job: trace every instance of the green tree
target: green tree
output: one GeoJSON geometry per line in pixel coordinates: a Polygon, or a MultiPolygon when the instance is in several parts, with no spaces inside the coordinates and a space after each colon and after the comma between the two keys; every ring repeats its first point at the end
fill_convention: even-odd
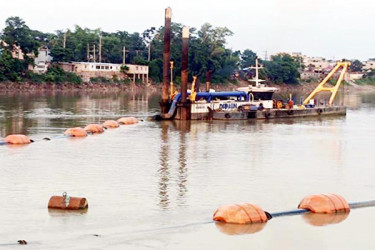
{"type": "Polygon", "coordinates": [[[349,69],[353,72],[361,72],[363,67],[363,65],[361,61],[357,60],[353,60],[351,63],[350,67],[349,69]]]}
{"type": "Polygon", "coordinates": [[[298,79],[300,75],[298,70],[299,68],[299,63],[293,57],[288,54],[283,53],[271,57],[271,61],[264,61],[265,67],[265,73],[268,79],[276,83],[283,83],[294,84],[298,83],[298,79]]]}
{"type": "Polygon", "coordinates": [[[11,17],[6,20],[6,26],[3,31],[2,38],[11,48],[14,45],[19,45],[26,57],[28,53],[34,53],[36,56],[38,53],[38,49],[40,45],[40,42],[36,40],[33,34],[41,34],[31,31],[30,29],[21,18],[17,17],[11,17]]]}
{"type": "Polygon", "coordinates": [[[254,65],[255,63],[255,59],[257,58],[257,54],[251,50],[247,49],[243,51],[241,55],[241,66],[242,68],[246,68],[254,65]]]}

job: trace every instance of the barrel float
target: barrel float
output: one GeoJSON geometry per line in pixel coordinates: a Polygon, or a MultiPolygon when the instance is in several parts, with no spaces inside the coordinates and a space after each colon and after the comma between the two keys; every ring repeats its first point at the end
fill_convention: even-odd
{"type": "Polygon", "coordinates": [[[67,129],[64,133],[64,135],[76,137],[86,137],[87,135],[87,133],[83,128],[77,127],[73,128],[71,128],[67,129]]]}
{"type": "Polygon", "coordinates": [[[260,223],[264,223],[268,221],[268,218],[265,212],[261,208],[256,205],[248,203],[243,203],[241,204],[227,205],[219,207],[215,212],[213,216],[213,220],[222,222],[227,223],[239,224],[260,223]]]}
{"type": "Polygon", "coordinates": [[[65,193],[64,192],[62,196],[52,196],[49,201],[48,206],[48,208],[56,209],[71,210],[77,210],[84,209],[88,207],[88,203],[86,198],[76,197],[70,197],[65,193]]]}
{"type": "Polygon", "coordinates": [[[328,214],[339,213],[348,213],[350,210],[349,204],[347,202],[342,196],[335,194],[319,194],[315,195],[311,195],[307,196],[302,200],[298,206],[299,209],[305,209],[309,210],[314,213],[324,213],[328,214]]]}
{"type": "Polygon", "coordinates": [[[104,131],[104,130],[103,126],[102,126],[98,124],[91,124],[87,125],[84,129],[87,133],[103,133],[104,131]]]}
{"type": "Polygon", "coordinates": [[[116,121],[120,124],[127,125],[135,124],[139,122],[137,118],[133,117],[124,117],[119,119],[116,121]]]}
{"type": "Polygon", "coordinates": [[[103,127],[108,128],[118,128],[119,126],[118,122],[117,122],[113,120],[108,120],[103,123],[103,127]]]}
{"type": "Polygon", "coordinates": [[[29,144],[33,141],[30,138],[25,135],[19,134],[12,134],[14,135],[9,135],[5,137],[4,142],[11,144],[20,144],[18,145],[25,144],[29,144]]]}

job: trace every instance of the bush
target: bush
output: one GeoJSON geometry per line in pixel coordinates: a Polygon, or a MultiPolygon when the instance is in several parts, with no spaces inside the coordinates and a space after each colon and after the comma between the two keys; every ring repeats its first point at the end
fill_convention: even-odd
{"type": "Polygon", "coordinates": [[[80,84],[82,83],[82,79],[74,73],[70,72],[65,72],[64,70],[57,66],[52,66],[54,67],[50,67],[47,72],[43,75],[43,81],[47,82],[51,82],[59,84],[60,83],[67,83],[80,84]]]}

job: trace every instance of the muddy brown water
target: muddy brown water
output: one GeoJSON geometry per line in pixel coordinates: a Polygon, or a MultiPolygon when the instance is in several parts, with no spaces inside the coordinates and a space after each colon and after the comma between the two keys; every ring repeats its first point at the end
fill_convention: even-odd
{"type": "Polygon", "coordinates": [[[337,117],[272,121],[248,121],[152,122],[144,119],[158,112],[159,94],[145,93],[130,94],[122,93],[75,93],[29,93],[0,95],[0,138],[12,133],[25,133],[37,142],[26,146],[0,146],[0,249],[19,248],[17,240],[26,240],[28,249],[280,249],[371,249],[375,247],[372,228],[375,217],[375,207],[352,210],[349,216],[303,215],[275,218],[264,225],[247,225],[243,226],[216,224],[211,222],[212,214],[220,205],[243,202],[253,202],[269,212],[294,209],[303,197],[310,194],[331,192],[340,194],[350,201],[375,200],[375,94],[354,94],[345,96],[344,101],[349,107],[346,117],[337,117]],[[60,137],[66,128],[100,122],[131,114],[145,121],[138,124],[107,130],[104,134],[89,136],[83,139],[70,139],[60,137]],[[72,196],[87,197],[89,205],[88,210],[79,212],[63,212],[47,209],[49,197],[65,192],[72,196]],[[43,137],[50,137],[51,141],[43,141],[43,137]]]}

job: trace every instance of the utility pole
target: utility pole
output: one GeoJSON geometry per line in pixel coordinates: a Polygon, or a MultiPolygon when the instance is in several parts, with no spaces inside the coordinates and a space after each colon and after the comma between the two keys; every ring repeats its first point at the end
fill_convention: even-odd
{"type": "Polygon", "coordinates": [[[268,61],[268,51],[266,49],[264,59],[266,61],[268,61]]]}
{"type": "Polygon", "coordinates": [[[66,46],[66,31],[63,36],[63,47],[65,50],[66,46]]]}
{"type": "Polygon", "coordinates": [[[151,41],[149,42],[148,51],[148,61],[150,61],[151,57],[150,55],[151,51],[151,41]]]}
{"type": "Polygon", "coordinates": [[[88,42],[87,45],[87,62],[91,61],[90,60],[90,50],[89,52],[90,48],[89,46],[90,46],[88,42]]]}
{"type": "Polygon", "coordinates": [[[96,48],[94,43],[93,48],[93,62],[96,63],[96,48]]]}
{"type": "Polygon", "coordinates": [[[102,37],[103,36],[99,35],[99,63],[101,63],[102,59],[102,53],[101,55],[102,47],[102,37]]]}
{"type": "Polygon", "coordinates": [[[125,65],[126,61],[126,48],[127,47],[123,46],[123,65],[125,65]]]}

